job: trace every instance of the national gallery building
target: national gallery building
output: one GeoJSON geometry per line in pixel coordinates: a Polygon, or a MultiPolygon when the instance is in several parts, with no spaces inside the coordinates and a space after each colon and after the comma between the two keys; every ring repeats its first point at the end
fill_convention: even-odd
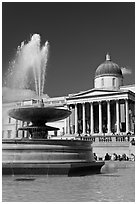
{"type": "MultiPolygon", "coordinates": [[[[65,107],[71,110],[72,114],[67,119],[48,124],[61,129],[54,132],[49,132],[49,135],[53,136],[88,135],[93,136],[130,135],[134,135],[135,129],[135,85],[123,85],[123,77],[122,72],[120,68],[116,63],[112,62],[109,54],[107,54],[104,62],[98,66],[95,72],[94,83],[94,88],[86,91],[82,91],[74,94],[70,94],[67,96],[52,98],[43,98],[44,106],[50,105],[61,107],[59,108],[65,107]]],[[[27,125],[20,121],[16,121],[8,116],[7,111],[17,105],[35,105],[35,100],[31,99],[33,100],[14,103],[3,103],[3,127],[2,138],[15,138],[17,134],[16,133],[18,127],[27,125]]]]}
{"type": "Polygon", "coordinates": [[[67,105],[72,112],[71,116],[66,120],[65,125],[65,133],[70,134],[77,134],[77,133],[85,135],[85,134],[96,135],[106,135],[130,133],[134,133],[134,129],[135,97],[134,86],[123,86],[123,78],[122,71],[116,63],[112,62],[109,55],[107,53],[106,57],[106,61],[97,67],[95,74],[94,83],[94,87],[93,89],[74,94],[70,94],[66,99],[67,105]]]}

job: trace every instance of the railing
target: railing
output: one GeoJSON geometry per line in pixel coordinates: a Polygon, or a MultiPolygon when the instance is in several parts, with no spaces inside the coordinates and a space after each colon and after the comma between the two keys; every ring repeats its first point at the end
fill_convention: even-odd
{"type": "Polygon", "coordinates": [[[131,145],[135,145],[135,142],[133,134],[132,136],[118,136],[120,135],[114,136],[90,136],[92,135],[88,136],[86,135],[84,136],[85,135],[76,137],[77,139],[89,141],[90,140],[97,143],[99,142],[100,143],[108,142],[106,143],[119,142],[129,142],[134,143],[131,145]]]}
{"type": "MultiPolygon", "coordinates": [[[[24,101],[20,102],[17,102],[16,105],[19,106],[26,106],[24,107],[31,106],[38,106],[38,103],[39,105],[41,101],[33,99],[24,101]]],[[[61,99],[63,100],[59,99],[61,100],[50,100],[46,99],[48,100],[42,102],[45,106],[49,105],[56,106],[62,106],[66,105],[66,104],[65,100],[61,99]]]]}
{"type": "Polygon", "coordinates": [[[112,142],[112,137],[110,136],[106,137],[105,135],[104,137],[100,137],[98,138],[99,142],[112,142]]]}
{"type": "Polygon", "coordinates": [[[94,138],[91,136],[77,136],[75,139],[87,141],[94,141],[94,138]]]}

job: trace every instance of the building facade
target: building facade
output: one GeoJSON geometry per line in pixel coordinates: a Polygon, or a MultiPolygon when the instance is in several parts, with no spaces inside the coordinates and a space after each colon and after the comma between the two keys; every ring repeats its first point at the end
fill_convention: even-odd
{"type": "Polygon", "coordinates": [[[135,124],[134,126],[135,110],[135,98],[134,85],[130,86],[123,86],[123,77],[122,72],[118,65],[112,62],[109,55],[107,53],[105,62],[98,66],[95,73],[94,85],[93,89],[74,94],[70,94],[66,99],[68,108],[73,112],[70,117],[66,119],[65,128],[66,134],[77,134],[77,133],[85,135],[85,134],[89,134],[93,136],[96,135],[109,135],[116,134],[120,135],[127,134],[134,134],[135,124]]]}

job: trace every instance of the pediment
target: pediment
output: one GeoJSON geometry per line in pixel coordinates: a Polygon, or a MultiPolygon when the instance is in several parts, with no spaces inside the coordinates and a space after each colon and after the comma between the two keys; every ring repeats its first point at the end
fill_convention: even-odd
{"type": "Polygon", "coordinates": [[[116,93],[118,91],[114,90],[111,90],[107,89],[109,90],[105,89],[89,89],[91,90],[83,91],[75,94],[71,94],[70,93],[69,98],[80,98],[94,96],[100,95],[104,95],[108,94],[108,95],[112,93],[116,93]]]}

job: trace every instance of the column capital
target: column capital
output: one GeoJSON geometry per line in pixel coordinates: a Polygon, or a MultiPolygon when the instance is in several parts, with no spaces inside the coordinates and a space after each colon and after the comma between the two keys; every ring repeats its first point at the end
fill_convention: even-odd
{"type": "Polygon", "coordinates": [[[79,102],[75,102],[75,105],[82,104],[79,102]]]}
{"type": "Polygon", "coordinates": [[[83,102],[80,104],[85,105],[86,102],[83,102]]]}
{"type": "Polygon", "coordinates": [[[113,101],[108,99],[105,101],[108,102],[113,101]]]}

